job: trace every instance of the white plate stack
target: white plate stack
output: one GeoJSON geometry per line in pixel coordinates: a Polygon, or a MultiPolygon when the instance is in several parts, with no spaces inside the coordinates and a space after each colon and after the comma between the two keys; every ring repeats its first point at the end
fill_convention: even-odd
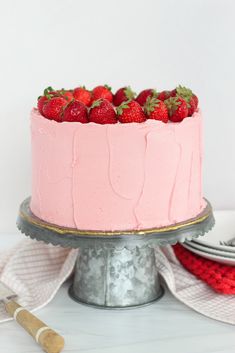
{"type": "Polygon", "coordinates": [[[225,212],[227,211],[216,211],[215,214],[216,223],[213,229],[208,233],[202,237],[200,237],[191,241],[186,241],[183,245],[187,249],[194,253],[203,257],[223,264],[235,266],[235,211],[225,212]],[[225,245],[225,243],[230,243],[234,238],[233,246],[225,245]]]}

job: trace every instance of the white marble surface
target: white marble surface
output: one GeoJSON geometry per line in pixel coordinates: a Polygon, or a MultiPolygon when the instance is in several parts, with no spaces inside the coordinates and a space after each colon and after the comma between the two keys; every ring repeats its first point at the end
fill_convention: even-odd
{"type": "MultiPolygon", "coordinates": [[[[67,296],[68,282],[59,291],[53,301],[43,309],[36,312],[38,317],[57,330],[64,336],[66,343],[64,352],[105,353],[171,353],[235,353],[234,326],[214,321],[198,314],[176,300],[166,290],[166,295],[159,301],[149,306],[137,309],[125,310],[120,311],[95,309],[75,303],[67,296]]],[[[38,353],[42,350],[14,321],[0,324],[0,353],[38,353]]],[[[18,234],[13,236],[0,235],[0,246],[1,250],[14,244],[24,236],[18,234]]]]}

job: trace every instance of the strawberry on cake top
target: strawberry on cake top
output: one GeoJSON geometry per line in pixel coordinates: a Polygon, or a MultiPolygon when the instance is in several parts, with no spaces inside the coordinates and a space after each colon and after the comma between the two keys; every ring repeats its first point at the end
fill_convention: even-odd
{"type": "Polygon", "coordinates": [[[180,86],[172,90],[159,91],[154,89],[144,89],[137,96],[129,86],[119,88],[114,94],[108,85],[100,85],[91,90],[83,86],[68,90],[62,89],[56,90],[51,87],[45,89],[43,95],[39,97],[36,108],[32,110],[31,119],[32,141],[32,195],[30,207],[34,214],[45,221],[65,227],[88,230],[108,231],[137,230],[161,227],[187,220],[199,214],[205,206],[202,191],[202,162],[201,133],[202,119],[197,97],[190,89],[180,86]]]}
{"type": "Polygon", "coordinates": [[[70,90],[55,90],[51,87],[46,88],[43,95],[38,98],[37,106],[39,111],[45,118],[59,122],[68,121],[75,121],[83,123],[93,122],[101,124],[129,123],[134,122],[140,123],[148,119],[160,120],[165,123],[169,121],[175,122],[179,122],[188,117],[192,116],[197,109],[198,105],[198,98],[190,89],[180,86],[171,91],[164,91],[158,92],[154,89],[146,89],[140,92],[136,98],[136,94],[130,86],[121,88],[120,87],[114,95],[108,85],[100,85],[90,91],[83,86],[70,90]]]}

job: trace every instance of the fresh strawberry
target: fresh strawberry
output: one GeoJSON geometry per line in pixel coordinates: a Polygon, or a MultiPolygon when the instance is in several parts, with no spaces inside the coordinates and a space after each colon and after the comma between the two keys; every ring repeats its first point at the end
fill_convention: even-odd
{"type": "Polygon", "coordinates": [[[194,93],[192,97],[193,98],[195,105],[195,111],[197,109],[199,100],[198,99],[198,98],[194,93]]]}
{"type": "Polygon", "coordinates": [[[133,100],[128,100],[130,101],[124,102],[117,108],[117,110],[118,118],[121,123],[130,123],[134,122],[139,123],[144,122],[146,119],[145,115],[141,106],[139,103],[133,100]]]}
{"type": "Polygon", "coordinates": [[[167,107],[168,111],[169,119],[174,122],[179,122],[181,121],[188,116],[188,109],[187,102],[182,98],[178,96],[174,97],[171,97],[164,101],[164,102],[167,107]]]}
{"type": "Polygon", "coordinates": [[[163,101],[169,98],[170,96],[171,98],[171,91],[165,91],[167,90],[163,91],[162,91],[157,94],[157,97],[158,99],[163,101]]]}
{"type": "Polygon", "coordinates": [[[145,106],[145,112],[148,118],[151,119],[159,120],[165,123],[169,122],[168,121],[168,111],[166,106],[164,102],[154,97],[151,98],[150,95],[147,99],[145,106]]]}
{"type": "Polygon", "coordinates": [[[88,108],[91,104],[92,100],[92,96],[91,92],[84,87],[79,87],[74,89],[73,94],[74,98],[79,101],[86,105],[88,108]]]}
{"type": "Polygon", "coordinates": [[[112,105],[108,100],[104,99],[100,99],[98,100],[93,102],[89,113],[89,121],[100,124],[113,124],[117,123],[117,120],[116,113],[112,105]]]}
{"type": "Polygon", "coordinates": [[[88,114],[87,107],[82,103],[78,101],[74,100],[72,101],[66,105],[62,115],[62,121],[75,122],[88,123],[88,114]]]}
{"type": "Polygon", "coordinates": [[[44,105],[48,100],[49,99],[53,96],[55,91],[54,92],[53,88],[50,86],[45,89],[44,90],[43,95],[38,97],[37,107],[41,115],[42,114],[43,116],[43,107],[44,105]]]}
{"type": "Polygon", "coordinates": [[[73,93],[71,91],[62,89],[59,91],[58,90],[59,95],[63,96],[67,101],[68,102],[72,101],[74,98],[73,93]]]}
{"type": "Polygon", "coordinates": [[[115,106],[119,106],[121,104],[125,101],[132,100],[134,99],[136,95],[129,86],[128,87],[124,87],[119,89],[115,94],[113,98],[113,103],[115,106]]]}
{"type": "Polygon", "coordinates": [[[55,97],[50,98],[44,105],[42,110],[43,114],[47,119],[51,120],[55,120],[59,122],[63,121],[62,120],[62,108],[68,103],[66,99],[60,96],[60,97],[55,96],[55,97]]]}
{"type": "Polygon", "coordinates": [[[152,97],[157,95],[156,91],[153,89],[144,89],[146,90],[141,91],[135,100],[143,107],[146,102],[146,101],[149,96],[152,97]]]}
{"type": "Polygon", "coordinates": [[[39,97],[38,98],[37,107],[41,115],[42,114],[43,116],[43,108],[44,104],[48,101],[48,98],[45,96],[41,96],[39,97]]]}
{"type": "Polygon", "coordinates": [[[47,93],[47,95],[52,96],[50,97],[54,97],[56,96],[60,97],[60,96],[65,98],[67,101],[68,102],[69,102],[74,99],[72,91],[68,90],[66,90],[62,88],[63,89],[57,90],[53,90],[47,93]]]}
{"type": "Polygon", "coordinates": [[[175,97],[177,93],[176,89],[172,89],[174,90],[170,91],[170,95],[171,97],[175,97]]]}
{"type": "Polygon", "coordinates": [[[179,85],[179,86],[175,88],[176,89],[172,91],[172,95],[173,94],[176,96],[182,97],[187,103],[188,107],[188,116],[192,116],[197,107],[198,103],[198,99],[193,93],[191,89],[179,85]]]}
{"type": "Polygon", "coordinates": [[[192,116],[196,109],[196,104],[194,99],[193,96],[191,98],[185,99],[187,103],[188,109],[188,115],[189,117],[192,116]]]}
{"type": "Polygon", "coordinates": [[[102,86],[98,86],[93,89],[92,94],[92,101],[95,101],[99,99],[106,99],[110,102],[114,101],[113,100],[113,95],[111,91],[111,87],[107,86],[109,85],[106,85],[102,86]]]}

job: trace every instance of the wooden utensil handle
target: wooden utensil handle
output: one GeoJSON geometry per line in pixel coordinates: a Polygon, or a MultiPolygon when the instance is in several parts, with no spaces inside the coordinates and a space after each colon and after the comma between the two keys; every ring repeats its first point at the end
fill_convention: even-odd
{"type": "Polygon", "coordinates": [[[17,303],[12,300],[5,303],[6,311],[33,337],[38,344],[40,344],[44,351],[48,353],[59,353],[63,349],[64,345],[64,341],[63,337],[50,328],[31,313],[29,311],[22,307],[17,303]]]}

